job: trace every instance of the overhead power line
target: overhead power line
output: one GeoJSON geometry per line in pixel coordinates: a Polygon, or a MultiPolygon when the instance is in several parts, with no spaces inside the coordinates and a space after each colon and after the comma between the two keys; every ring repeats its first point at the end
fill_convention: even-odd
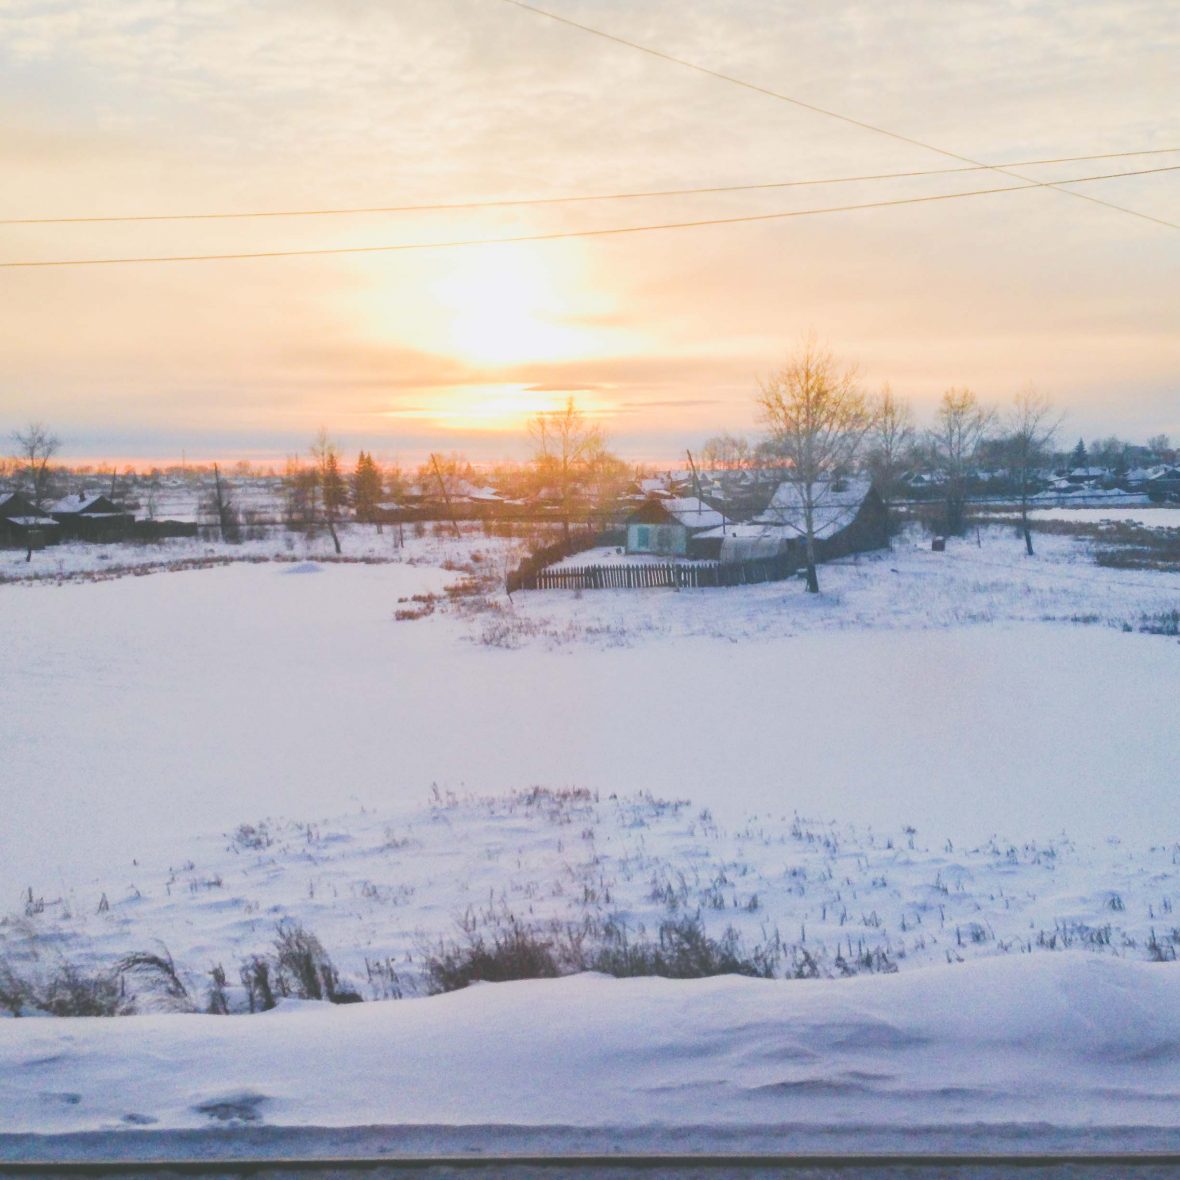
{"type": "MultiPolygon", "coordinates": [[[[628,226],[497,237],[368,246],[338,247],[182,255],[37,260],[0,262],[0,269],[92,266],[234,260],[385,253],[612,236],[654,231],[761,222],[827,214],[919,204],[1052,187],[1048,182],[1033,181],[1012,186],[801,210],[628,226]]],[[[1149,169],[1074,178],[1053,182],[1053,186],[1180,171],[1180,164],[1149,169]]]]}
{"type": "MultiPolygon", "coordinates": [[[[655,48],[557,14],[522,0],[501,0],[507,4],[668,62],[790,104],[802,109],[968,164],[1022,180],[1032,179],[1012,171],[1008,165],[992,165],[957,152],[821,106],[670,54],[655,48]]],[[[1180,224],[1086,194],[1059,187],[1064,181],[1040,185],[1092,203],[1173,229],[1180,229],[1180,224]]]]}
{"type": "Polygon", "coordinates": [[[961,174],[1003,168],[1026,167],[1178,153],[1179,147],[1018,161],[997,165],[971,165],[959,167],[733,185],[681,188],[548,197],[374,206],[360,206],[270,210],[44,217],[0,218],[0,225],[35,225],[156,222],[280,218],[470,210],[668,197],[775,190],[779,189],[961,174]]]}

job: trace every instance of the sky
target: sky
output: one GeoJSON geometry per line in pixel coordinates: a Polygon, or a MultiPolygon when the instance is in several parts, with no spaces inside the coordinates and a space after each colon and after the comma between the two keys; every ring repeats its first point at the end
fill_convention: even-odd
{"type": "MultiPolygon", "coordinates": [[[[965,385],[1000,410],[1029,382],[1064,410],[1066,436],[1180,434],[1180,230],[1046,188],[945,201],[633,234],[355,254],[77,267],[0,268],[0,435],[39,419],[62,437],[62,459],[275,458],[305,449],[321,425],[344,446],[410,462],[437,448],[486,460],[527,455],[526,420],[574,396],[626,458],[659,463],[721,431],[757,436],[757,382],[785,363],[809,332],[857,369],[868,392],[888,381],[925,423],[944,388],[965,385]]],[[[0,0],[0,220],[445,204],[818,180],[961,167],[945,155],[686,68],[498,0],[0,0]]],[[[1179,165],[1180,110],[1180,18],[1172,1],[797,3],[769,0],[538,0],[552,12],[850,118],[987,164],[1128,152],[1155,154],[1020,168],[1038,182],[1179,165]]],[[[0,225],[0,262],[419,245],[770,214],[1018,185],[988,171],[749,191],[495,208],[236,220],[0,225]]],[[[1180,222],[1180,171],[1073,185],[1074,190],[1165,221],[1180,222]]]]}

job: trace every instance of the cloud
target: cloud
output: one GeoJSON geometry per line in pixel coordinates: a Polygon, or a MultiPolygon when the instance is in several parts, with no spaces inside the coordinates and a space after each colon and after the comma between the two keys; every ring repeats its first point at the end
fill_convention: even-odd
{"type": "MultiPolygon", "coordinates": [[[[509,384],[609,401],[628,436],[652,442],[681,430],[747,429],[754,383],[809,325],[879,379],[929,402],[945,384],[966,381],[997,400],[1026,378],[1075,402],[1103,433],[1132,418],[1180,433],[1175,417],[1177,234],[1057,193],[1038,192],[836,216],[541,245],[527,255],[554,289],[540,316],[587,343],[578,360],[476,365],[448,353],[448,312],[433,291],[460,269],[460,252],[92,271],[3,272],[0,372],[6,410],[140,426],[198,423],[255,437],[317,419],[364,424],[392,407],[425,409],[453,389],[509,384]]],[[[105,0],[101,5],[15,0],[0,5],[0,153],[7,165],[0,205],[9,215],[407,203],[766,181],[940,166],[941,156],[699,74],[490,0],[262,0],[105,0]]],[[[786,12],[779,0],[647,0],[552,0],[555,10],[832,110],[988,160],[1165,146],[1180,102],[1180,33],[1169,5],[1144,0],[938,4],[927,0],[875,7],[848,0],[786,12]]],[[[356,245],[537,232],[820,207],[835,189],[415,216],[6,231],[5,258],[356,245]]],[[[1093,185],[1087,192],[1175,218],[1175,177],[1093,185]]],[[[976,177],[845,186],[838,201],[949,191],[979,184],[976,177]]],[[[498,264],[510,272],[516,248],[499,248],[498,264]]]]}

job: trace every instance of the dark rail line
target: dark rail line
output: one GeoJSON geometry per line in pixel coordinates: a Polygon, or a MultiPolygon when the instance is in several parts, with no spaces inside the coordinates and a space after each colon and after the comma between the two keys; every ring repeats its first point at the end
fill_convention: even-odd
{"type": "Polygon", "coordinates": [[[248,1176],[289,1173],[359,1174],[363,1173],[482,1172],[495,1175],[518,1171],[536,1172],[595,1173],[642,1172],[739,1174],[752,1171],[777,1173],[940,1172],[981,1171],[988,1175],[1030,1171],[1099,1170],[1103,1177],[1149,1168],[1180,1175],[1180,1153],[1141,1152],[1073,1153],[754,1153],[524,1154],[379,1156],[373,1157],[135,1159],[111,1160],[0,1160],[0,1176],[248,1176]]]}

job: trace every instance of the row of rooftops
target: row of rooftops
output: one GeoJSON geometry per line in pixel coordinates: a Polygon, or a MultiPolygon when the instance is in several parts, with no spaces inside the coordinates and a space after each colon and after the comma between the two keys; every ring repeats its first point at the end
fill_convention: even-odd
{"type": "Polygon", "coordinates": [[[86,516],[91,518],[122,517],[128,514],[104,495],[70,495],[56,501],[43,510],[21,493],[17,492],[0,493],[0,518],[29,527],[40,525],[51,526],[60,522],[60,518],[72,518],[86,516]]]}
{"type": "MultiPolygon", "coordinates": [[[[784,533],[796,537],[805,531],[803,495],[798,485],[785,480],[779,484],[765,510],[746,523],[737,524],[697,497],[651,497],[628,518],[628,523],[652,523],[662,514],[683,526],[693,535],[709,538],[733,535],[735,530],[748,537],[777,535],[784,533]]],[[[833,536],[852,522],[870,493],[872,485],[869,479],[860,477],[835,479],[815,485],[812,505],[813,535],[819,540],[833,536]]]]}

